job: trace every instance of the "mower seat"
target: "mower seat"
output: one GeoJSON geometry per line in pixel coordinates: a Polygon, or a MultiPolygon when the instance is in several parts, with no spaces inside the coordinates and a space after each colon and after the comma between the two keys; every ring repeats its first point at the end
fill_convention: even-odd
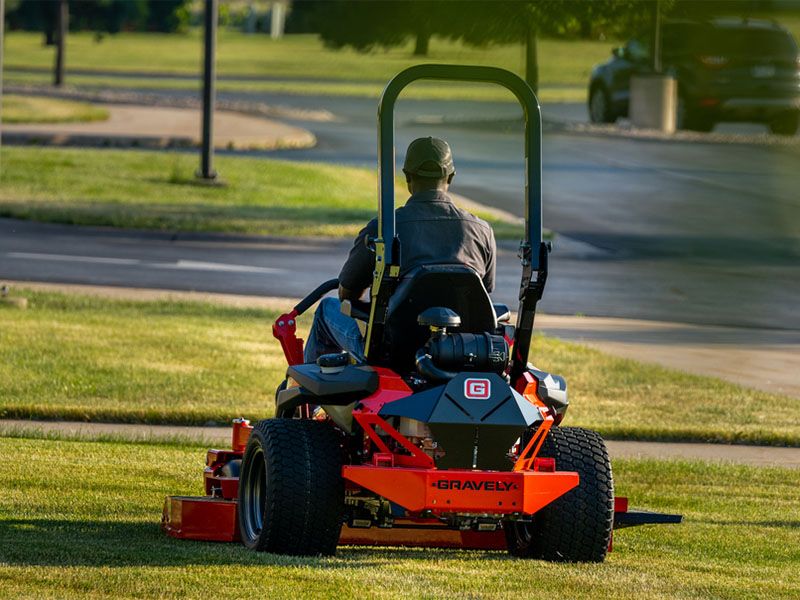
{"type": "Polygon", "coordinates": [[[389,302],[385,333],[391,367],[403,373],[413,370],[415,352],[424,346],[430,336],[429,329],[418,324],[417,319],[420,313],[431,307],[442,307],[451,309],[461,317],[461,325],[455,331],[470,333],[495,332],[497,320],[492,302],[479,275],[471,268],[461,265],[424,265],[415,268],[403,276],[389,302]]]}

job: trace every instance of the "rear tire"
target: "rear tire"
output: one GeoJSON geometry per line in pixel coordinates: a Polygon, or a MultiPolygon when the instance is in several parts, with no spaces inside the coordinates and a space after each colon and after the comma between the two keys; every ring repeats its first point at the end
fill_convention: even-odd
{"type": "Polygon", "coordinates": [[[616,120],[611,111],[611,103],[608,93],[602,85],[597,85],[591,88],[588,106],[590,119],[592,123],[608,124],[612,123],[616,120]]]}
{"type": "Polygon", "coordinates": [[[270,419],[259,422],[252,431],[243,457],[239,487],[239,532],[244,545],[253,550],[293,555],[334,555],[341,530],[344,505],[344,484],[341,476],[342,462],[340,444],[335,430],[329,423],[292,419],[270,419]]]}
{"type": "Polygon", "coordinates": [[[795,136],[800,126],[800,111],[790,111],[782,114],[778,116],[769,123],[769,129],[773,134],[791,136],[795,136]]]}
{"type": "Polygon", "coordinates": [[[614,513],[613,479],[609,457],[603,440],[596,432],[580,428],[557,428],[550,429],[539,456],[555,458],[557,471],[576,471],[581,479],[579,485],[535,514],[531,523],[509,521],[504,524],[509,553],[517,557],[562,562],[602,562],[605,558],[611,538],[614,513]]]}
{"type": "Polygon", "coordinates": [[[676,117],[676,128],[680,130],[687,130],[707,133],[712,131],[716,123],[710,116],[696,109],[687,106],[687,100],[679,96],[676,117]]]}

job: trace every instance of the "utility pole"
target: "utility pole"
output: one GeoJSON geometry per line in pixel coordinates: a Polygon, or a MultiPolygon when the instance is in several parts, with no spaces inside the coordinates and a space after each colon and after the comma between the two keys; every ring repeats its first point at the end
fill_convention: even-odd
{"type": "Polygon", "coordinates": [[[69,15],[68,0],[59,0],[59,4],[57,16],[56,47],[56,57],[53,84],[58,87],[62,86],[64,81],[64,72],[65,46],[68,30],[69,15]]]}
{"type": "MultiPolygon", "coordinates": [[[[3,70],[4,46],[4,0],[0,0],[0,146],[2,142],[2,92],[3,70]]],[[[2,166],[0,163],[0,178],[2,175],[2,166]]]]}
{"type": "Polygon", "coordinates": [[[653,60],[653,69],[656,74],[660,73],[662,69],[661,58],[661,49],[662,45],[661,34],[661,21],[660,0],[654,0],[653,5],[653,15],[652,19],[653,25],[653,46],[652,50],[653,60]]]}
{"type": "Polygon", "coordinates": [[[202,121],[202,145],[201,168],[197,177],[207,181],[216,180],[217,174],[213,167],[213,123],[215,99],[215,68],[216,36],[218,16],[218,0],[205,0],[204,25],[204,67],[202,121]]]}

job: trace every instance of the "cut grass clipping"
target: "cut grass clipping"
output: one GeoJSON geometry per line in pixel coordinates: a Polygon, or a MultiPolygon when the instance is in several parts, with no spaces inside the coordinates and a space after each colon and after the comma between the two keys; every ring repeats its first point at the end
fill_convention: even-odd
{"type": "MultiPolygon", "coordinates": [[[[377,177],[373,170],[319,164],[237,157],[219,157],[216,164],[225,185],[212,187],[198,183],[194,176],[198,161],[193,154],[139,151],[2,147],[2,185],[0,189],[0,216],[59,223],[192,232],[220,232],[288,236],[336,236],[353,237],[377,212],[377,177]]],[[[475,212],[490,222],[499,238],[519,239],[523,228],[500,221],[491,215],[475,212]]],[[[398,203],[404,203],[408,195],[404,183],[396,186],[398,203]]]]}
{"type": "Polygon", "coordinates": [[[92,105],[88,103],[48,98],[16,95],[3,95],[2,123],[54,123],[102,121],[108,119],[109,114],[106,109],[92,105]]]}
{"type": "MultiPolygon", "coordinates": [[[[279,312],[188,302],[136,302],[68,295],[14,291],[30,299],[28,311],[0,307],[0,416],[7,418],[32,418],[187,424],[226,423],[239,415],[255,420],[272,415],[275,391],[287,367],[278,342],[271,337],[271,324],[279,312]]],[[[545,337],[535,338],[531,356],[537,367],[565,376],[569,385],[571,404],[565,423],[590,427],[611,438],[716,441],[800,445],[800,406],[794,399],[753,390],[711,378],[695,376],[611,356],[582,346],[545,337]]],[[[299,320],[302,330],[307,332],[311,311],[299,320]]]]}
{"type": "Polygon", "coordinates": [[[342,547],[334,558],[296,558],[249,551],[239,544],[220,544],[174,540],[161,534],[158,524],[165,494],[200,494],[203,447],[0,438],[0,453],[19,458],[5,462],[0,515],[0,597],[9,598],[135,597],[140,598],[434,598],[693,598],[797,598],[800,594],[797,565],[800,560],[800,471],[690,463],[615,461],[616,493],[629,496],[639,507],[685,515],[684,524],[623,530],[615,535],[614,550],[604,564],[551,564],[510,558],[505,552],[342,547]]]}

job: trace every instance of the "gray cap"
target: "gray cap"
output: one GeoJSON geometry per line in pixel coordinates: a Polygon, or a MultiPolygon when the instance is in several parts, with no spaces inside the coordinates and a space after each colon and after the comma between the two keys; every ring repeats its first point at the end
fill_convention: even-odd
{"type": "Polygon", "coordinates": [[[421,177],[432,178],[443,178],[455,173],[451,149],[445,141],[437,138],[426,137],[417,139],[411,142],[406,153],[403,169],[404,173],[417,175],[421,177]]]}

